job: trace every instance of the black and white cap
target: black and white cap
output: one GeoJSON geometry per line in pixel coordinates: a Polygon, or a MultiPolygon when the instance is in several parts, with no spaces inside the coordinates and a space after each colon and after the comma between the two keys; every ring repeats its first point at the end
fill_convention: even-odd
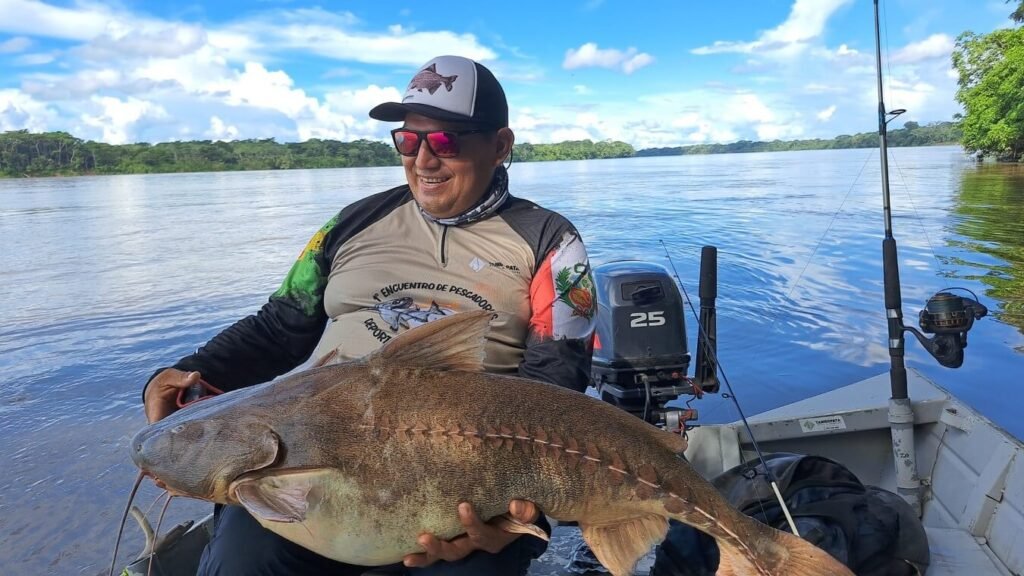
{"type": "Polygon", "coordinates": [[[484,66],[464,57],[447,55],[434,58],[422,66],[410,82],[400,103],[394,102],[383,103],[373,108],[369,114],[371,118],[383,121],[403,121],[407,113],[414,113],[437,120],[465,123],[480,128],[499,128],[508,126],[508,107],[503,89],[491,71],[484,66]]]}

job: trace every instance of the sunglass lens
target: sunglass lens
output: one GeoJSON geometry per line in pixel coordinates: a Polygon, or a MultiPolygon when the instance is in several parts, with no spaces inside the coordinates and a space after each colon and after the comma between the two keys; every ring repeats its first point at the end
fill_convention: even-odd
{"type": "Polygon", "coordinates": [[[419,145],[419,134],[409,131],[395,131],[393,134],[394,142],[397,150],[401,155],[408,156],[414,156],[417,154],[419,145]]]}
{"type": "Polygon", "coordinates": [[[426,135],[431,148],[435,155],[439,157],[452,157],[459,154],[458,138],[456,133],[440,131],[438,132],[431,132],[426,135]]]}

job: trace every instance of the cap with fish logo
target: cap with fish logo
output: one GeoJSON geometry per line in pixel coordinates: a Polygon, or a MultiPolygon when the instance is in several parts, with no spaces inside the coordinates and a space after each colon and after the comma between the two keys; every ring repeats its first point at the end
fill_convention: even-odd
{"type": "Polygon", "coordinates": [[[460,56],[439,56],[428,62],[418,70],[409,83],[401,102],[387,102],[374,107],[369,114],[371,118],[383,121],[402,121],[409,112],[437,120],[463,123],[482,128],[508,127],[508,107],[503,89],[491,71],[481,64],[460,56]]]}

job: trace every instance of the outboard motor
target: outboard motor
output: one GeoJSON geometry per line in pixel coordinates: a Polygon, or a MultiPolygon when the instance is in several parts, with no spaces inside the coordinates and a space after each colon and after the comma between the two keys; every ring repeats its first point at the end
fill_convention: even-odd
{"type": "Polygon", "coordinates": [[[687,373],[691,359],[687,343],[684,304],[675,281],[665,268],[657,264],[639,261],[616,261],[594,268],[598,306],[597,323],[592,365],[592,381],[601,398],[651,423],[676,432],[684,431],[686,421],[696,419],[696,409],[667,409],[665,404],[684,395],[700,396],[705,392],[717,392],[718,388],[715,366],[715,320],[714,313],[716,253],[714,247],[705,247],[702,256],[701,283],[701,323],[705,330],[699,334],[695,378],[688,378],[687,373]]]}

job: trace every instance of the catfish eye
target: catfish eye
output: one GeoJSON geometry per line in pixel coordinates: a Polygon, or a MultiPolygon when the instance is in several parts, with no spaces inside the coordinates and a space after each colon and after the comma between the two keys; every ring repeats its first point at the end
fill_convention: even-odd
{"type": "Polygon", "coordinates": [[[171,429],[171,433],[173,434],[177,434],[183,431],[185,428],[184,424],[180,424],[171,429]]]}

